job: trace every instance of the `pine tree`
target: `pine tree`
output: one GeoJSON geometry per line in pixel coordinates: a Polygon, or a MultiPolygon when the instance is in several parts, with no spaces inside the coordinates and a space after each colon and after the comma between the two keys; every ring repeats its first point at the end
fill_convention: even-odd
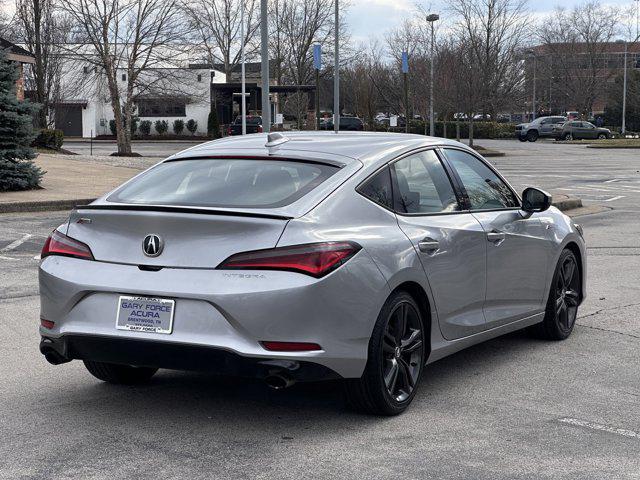
{"type": "Polygon", "coordinates": [[[19,74],[17,66],[8,60],[6,51],[0,49],[0,191],[33,189],[38,187],[44,172],[32,162],[37,153],[30,145],[35,137],[32,126],[32,118],[37,112],[36,106],[27,101],[18,101],[16,94],[16,84],[19,74]]]}
{"type": "Polygon", "coordinates": [[[212,107],[208,116],[208,136],[215,139],[220,138],[220,127],[217,114],[216,108],[212,107]]]}

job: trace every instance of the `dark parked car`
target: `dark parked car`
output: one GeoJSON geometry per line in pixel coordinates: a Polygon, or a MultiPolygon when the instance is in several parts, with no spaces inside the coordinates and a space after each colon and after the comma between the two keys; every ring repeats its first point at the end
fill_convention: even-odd
{"type": "Polygon", "coordinates": [[[562,116],[547,116],[545,117],[540,117],[529,123],[524,123],[516,125],[515,130],[516,137],[522,142],[527,141],[534,142],[541,137],[553,137],[554,129],[556,125],[564,123],[567,119],[562,116]]]}
{"type": "Polygon", "coordinates": [[[596,127],[596,126],[589,122],[572,120],[554,128],[554,137],[558,140],[589,139],[604,139],[611,138],[611,132],[609,129],[596,127]]]}
{"type": "MultiPolygon", "coordinates": [[[[360,118],[356,117],[340,117],[340,121],[339,130],[358,131],[364,131],[364,123],[360,118]]],[[[330,119],[325,122],[321,123],[321,129],[326,130],[334,130],[334,124],[332,119],[330,119]]]]}
{"type": "MultiPolygon", "coordinates": [[[[262,122],[262,118],[259,116],[246,116],[246,134],[255,133],[263,133],[262,122]]],[[[228,135],[242,135],[242,118],[239,114],[235,119],[233,123],[228,127],[227,132],[228,135]]]]}

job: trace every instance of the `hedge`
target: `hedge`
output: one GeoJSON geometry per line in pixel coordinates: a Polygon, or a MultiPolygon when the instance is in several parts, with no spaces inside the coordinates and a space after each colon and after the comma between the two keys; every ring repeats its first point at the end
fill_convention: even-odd
{"type": "Polygon", "coordinates": [[[38,133],[32,144],[35,147],[45,148],[55,150],[60,150],[62,146],[64,139],[64,135],[62,130],[56,129],[41,129],[38,133]]]}
{"type": "MultiPolygon", "coordinates": [[[[489,139],[510,138],[515,136],[515,124],[481,121],[474,121],[473,124],[474,139],[489,139]]],[[[429,123],[421,121],[411,121],[409,127],[409,133],[420,134],[424,135],[425,131],[429,133],[429,123]]],[[[456,138],[456,121],[446,121],[446,137],[452,139],[456,138]]],[[[376,126],[373,130],[380,131],[387,131],[405,133],[405,127],[392,127],[376,126]]],[[[460,121],[460,138],[468,138],[469,126],[469,121],[460,121]]],[[[439,137],[444,137],[444,122],[438,120],[435,124],[435,135],[439,137]]]]}

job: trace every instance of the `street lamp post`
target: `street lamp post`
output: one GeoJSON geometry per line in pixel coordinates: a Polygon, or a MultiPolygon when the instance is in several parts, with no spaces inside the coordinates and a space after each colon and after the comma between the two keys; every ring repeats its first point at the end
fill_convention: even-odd
{"type": "Polygon", "coordinates": [[[246,93],[245,70],[245,44],[244,25],[245,17],[244,4],[244,0],[241,0],[240,4],[241,12],[241,105],[242,135],[246,135],[246,93]]]}
{"type": "Polygon", "coordinates": [[[533,70],[532,103],[532,120],[536,120],[536,80],[537,58],[535,52],[532,50],[527,51],[533,59],[533,70]]]}
{"type": "Polygon", "coordinates": [[[339,0],[335,0],[335,13],[334,11],[335,18],[334,22],[335,34],[334,57],[334,112],[333,116],[334,122],[334,130],[337,134],[339,130],[340,119],[339,96],[339,0]]]}
{"type": "Polygon", "coordinates": [[[429,90],[430,94],[429,107],[430,136],[435,136],[434,104],[433,84],[434,82],[434,47],[435,41],[434,22],[440,19],[439,14],[430,14],[426,17],[426,21],[430,23],[431,31],[430,68],[430,86],[429,90]]]}
{"type": "Polygon", "coordinates": [[[626,131],[626,102],[627,80],[627,65],[628,45],[627,41],[623,40],[618,40],[617,43],[624,43],[624,57],[623,80],[622,119],[621,134],[624,135],[626,131]]]}
{"type": "Polygon", "coordinates": [[[269,94],[269,69],[268,46],[268,0],[261,0],[261,23],[260,27],[261,33],[261,57],[262,97],[261,101],[262,107],[262,120],[263,132],[270,133],[271,118],[269,94]]]}

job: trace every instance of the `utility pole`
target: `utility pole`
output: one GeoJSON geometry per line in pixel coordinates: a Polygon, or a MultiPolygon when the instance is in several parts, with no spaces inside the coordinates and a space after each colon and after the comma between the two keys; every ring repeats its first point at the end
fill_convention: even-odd
{"type": "Polygon", "coordinates": [[[621,132],[623,136],[626,132],[626,103],[627,81],[627,61],[628,43],[624,40],[624,62],[623,85],[623,93],[622,116],[622,121],[621,132]]]}
{"type": "Polygon", "coordinates": [[[408,85],[408,52],[403,50],[402,55],[401,68],[403,76],[404,88],[405,117],[405,133],[409,133],[409,114],[410,108],[409,108],[408,85]]]}
{"type": "Polygon", "coordinates": [[[434,22],[440,19],[439,14],[429,14],[426,19],[430,23],[431,29],[430,73],[430,82],[429,95],[430,93],[429,108],[430,136],[435,136],[434,100],[433,88],[434,80],[434,71],[435,47],[434,49],[435,41],[435,37],[434,22]]]}
{"type": "Polygon", "coordinates": [[[319,98],[320,94],[319,89],[319,74],[321,67],[321,45],[317,43],[314,47],[314,58],[315,80],[316,89],[315,92],[315,99],[316,121],[316,130],[320,130],[320,105],[319,98]]]}
{"type": "Polygon", "coordinates": [[[244,0],[240,0],[241,16],[241,105],[242,127],[242,135],[246,135],[246,98],[245,69],[245,45],[244,22],[245,21],[244,0]]]}
{"type": "Polygon", "coordinates": [[[336,133],[339,131],[340,119],[339,96],[339,0],[335,0],[335,18],[334,22],[335,34],[334,57],[334,111],[333,115],[334,121],[334,130],[336,133]]]}
{"type": "Polygon", "coordinates": [[[262,122],[263,132],[270,133],[271,118],[269,94],[269,67],[268,44],[268,0],[261,0],[261,65],[262,89],[262,122]]]}
{"type": "Polygon", "coordinates": [[[527,52],[533,59],[533,89],[532,96],[532,121],[536,119],[536,72],[537,64],[536,66],[537,58],[535,53],[532,49],[527,52]]]}

